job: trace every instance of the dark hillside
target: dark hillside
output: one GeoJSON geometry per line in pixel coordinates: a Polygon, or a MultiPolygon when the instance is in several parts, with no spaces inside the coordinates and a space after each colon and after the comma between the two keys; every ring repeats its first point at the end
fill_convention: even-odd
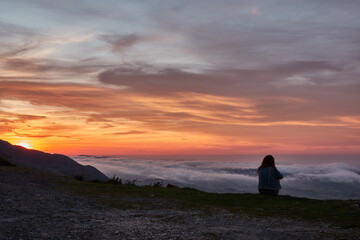
{"type": "Polygon", "coordinates": [[[67,176],[71,177],[78,176],[82,176],[84,180],[94,180],[105,181],[109,179],[105,175],[95,168],[91,166],[85,166],[78,163],[72,159],[64,155],[58,154],[53,154],[45,153],[40,151],[27,149],[20,146],[12,145],[6,141],[0,140],[0,157],[5,160],[17,166],[35,169],[47,172],[61,176],[67,176]]]}

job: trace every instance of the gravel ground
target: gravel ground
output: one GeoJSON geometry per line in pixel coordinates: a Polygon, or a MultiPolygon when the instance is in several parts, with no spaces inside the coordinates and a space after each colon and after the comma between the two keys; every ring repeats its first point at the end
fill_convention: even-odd
{"type": "MultiPolygon", "coordinates": [[[[13,168],[0,167],[0,239],[146,239],[277,239],[348,239],[349,234],[355,239],[360,239],[360,229],[337,229],[328,227],[325,223],[311,223],[292,220],[267,217],[251,217],[230,213],[224,210],[215,210],[205,213],[200,210],[181,210],[169,207],[163,208],[160,201],[157,208],[149,210],[133,209],[123,210],[110,208],[96,204],[91,200],[63,192],[55,185],[51,183],[46,175],[38,174],[24,170],[13,168]]],[[[144,204],[148,201],[144,199],[144,204]]]]}

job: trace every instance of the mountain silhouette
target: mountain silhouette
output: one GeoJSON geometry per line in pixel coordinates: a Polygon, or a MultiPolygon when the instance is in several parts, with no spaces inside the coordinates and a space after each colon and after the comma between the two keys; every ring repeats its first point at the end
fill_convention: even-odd
{"type": "Polygon", "coordinates": [[[19,167],[24,167],[38,170],[62,176],[74,177],[79,176],[83,179],[87,181],[97,180],[102,181],[106,181],[109,179],[104,174],[94,167],[87,165],[85,166],[78,163],[69,157],[59,154],[51,154],[43,152],[36,150],[27,149],[23,147],[11,144],[5,141],[0,140],[0,158],[1,158],[19,167]]]}

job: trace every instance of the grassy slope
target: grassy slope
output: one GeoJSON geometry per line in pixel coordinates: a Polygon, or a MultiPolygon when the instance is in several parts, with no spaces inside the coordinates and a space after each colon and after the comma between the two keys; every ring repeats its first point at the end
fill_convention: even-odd
{"type": "Polygon", "coordinates": [[[67,178],[63,178],[57,182],[63,190],[91,198],[115,208],[142,208],[146,209],[159,207],[159,202],[161,202],[161,207],[175,207],[184,209],[199,209],[224,208],[234,213],[245,214],[252,216],[271,216],[312,221],[320,221],[327,222],[335,226],[346,228],[360,228],[360,200],[316,200],[286,196],[270,197],[272,196],[263,196],[256,194],[217,194],[188,189],[171,189],[156,187],[141,187],[130,185],[117,185],[102,183],[77,181],[67,178]]]}

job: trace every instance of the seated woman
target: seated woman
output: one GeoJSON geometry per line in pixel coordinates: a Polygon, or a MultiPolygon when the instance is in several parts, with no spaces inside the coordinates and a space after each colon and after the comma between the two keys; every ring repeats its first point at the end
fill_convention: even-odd
{"type": "Polygon", "coordinates": [[[259,178],[258,189],[260,194],[273,195],[277,196],[281,188],[280,181],[283,177],[283,175],[279,172],[275,166],[275,160],[273,156],[272,155],[269,155],[265,156],[262,162],[257,171],[259,178]]]}

